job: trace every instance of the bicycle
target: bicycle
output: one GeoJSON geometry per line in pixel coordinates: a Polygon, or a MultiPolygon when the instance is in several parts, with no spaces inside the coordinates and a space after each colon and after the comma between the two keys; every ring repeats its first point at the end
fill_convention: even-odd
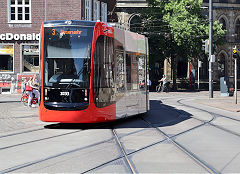
{"type": "Polygon", "coordinates": [[[171,82],[168,82],[164,85],[161,83],[159,83],[156,87],[156,92],[165,92],[163,91],[168,92],[170,91],[170,85],[169,87],[170,83],[171,82]],[[164,86],[164,88],[162,87],[164,86]]]}
{"type": "MultiPolygon", "coordinates": [[[[26,91],[23,91],[21,99],[21,101],[26,107],[28,105],[28,101],[29,95],[26,91]]],[[[37,104],[38,103],[38,99],[36,98],[34,94],[32,95],[34,95],[31,102],[31,106],[33,104],[37,104]]]]}

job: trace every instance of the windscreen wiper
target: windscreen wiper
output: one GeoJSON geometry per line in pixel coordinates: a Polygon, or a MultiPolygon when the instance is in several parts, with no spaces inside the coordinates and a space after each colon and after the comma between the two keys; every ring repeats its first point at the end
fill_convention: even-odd
{"type": "MultiPolygon", "coordinates": [[[[75,85],[79,87],[80,87],[80,85],[76,83],[74,83],[74,79],[75,80],[73,77],[72,79],[65,89],[68,90],[70,86],[75,85]]],[[[83,73],[84,67],[87,63],[88,66],[88,62],[86,62],[78,73],[77,76],[79,76],[83,73]]]]}

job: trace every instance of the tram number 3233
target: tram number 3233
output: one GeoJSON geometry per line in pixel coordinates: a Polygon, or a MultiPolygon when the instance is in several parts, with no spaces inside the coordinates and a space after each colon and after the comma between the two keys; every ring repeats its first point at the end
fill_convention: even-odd
{"type": "Polygon", "coordinates": [[[69,92],[60,92],[60,95],[63,96],[69,96],[69,92]]]}

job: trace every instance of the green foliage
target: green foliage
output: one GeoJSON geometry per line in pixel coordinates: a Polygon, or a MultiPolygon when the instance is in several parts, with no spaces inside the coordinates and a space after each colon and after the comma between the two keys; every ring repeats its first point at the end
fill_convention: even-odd
{"type": "MultiPolygon", "coordinates": [[[[143,28],[142,32],[146,33],[149,38],[150,50],[150,54],[151,58],[155,58],[152,61],[164,59],[168,58],[172,55],[179,56],[188,60],[199,57],[203,54],[202,47],[202,40],[208,39],[209,27],[208,19],[204,15],[204,9],[200,7],[202,7],[202,0],[148,0],[149,7],[144,11],[142,16],[143,20],[143,28]]],[[[225,31],[223,31],[220,23],[216,20],[213,27],[214,39],[214,43],[216,46],[223,43],[224,39],[225,31]]]]}

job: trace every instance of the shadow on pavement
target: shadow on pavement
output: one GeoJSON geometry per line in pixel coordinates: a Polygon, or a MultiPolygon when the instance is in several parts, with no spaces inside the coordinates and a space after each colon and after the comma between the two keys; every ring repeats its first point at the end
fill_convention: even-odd
{"type": "Polygon", "coordinates": [[[156,127],[161,127],[174,125],[189,119],[191,118],[191,114],[182,110],[177,109],[171,106],[163,104],[160,100],[150,100],[150,110],[145,114],[136,115],[128,118],[124,118],[113,122],[101,123],[84,124],[72,123],[73,124],[67,123],[62,123],[52,124],[44,126],[45,128],[50,129],[109,129],[110,127],[123,128],[149,128],[148,122],[149,123],[156,127]],[[147,122],[143,121],[143,119],[147,121],[147,122]]]}
{"type": "Polygon", "coordinates": [[[145,114],[138,115],[125,119],[119,120],[113,123],[113,125],[119,129],[124,128],[149,128],[149,123],[155,127],[162,127],[174,125],[189,119],[191,118],[191,114],[182,110],[177,109],[171,106],[163,104],[160,100],[150,100],[150,110],[145,114]],[[146,120],[148,122],[143,121],[142,119],[146,120]]]}
{"type": "Polygon", "coordinates": [[[78,129],[82,130],[89,129],[104,129],[109,128],[110,123],[57,123],[53,124],[45,125],[44,128],[49,129],[78,129]]]}

